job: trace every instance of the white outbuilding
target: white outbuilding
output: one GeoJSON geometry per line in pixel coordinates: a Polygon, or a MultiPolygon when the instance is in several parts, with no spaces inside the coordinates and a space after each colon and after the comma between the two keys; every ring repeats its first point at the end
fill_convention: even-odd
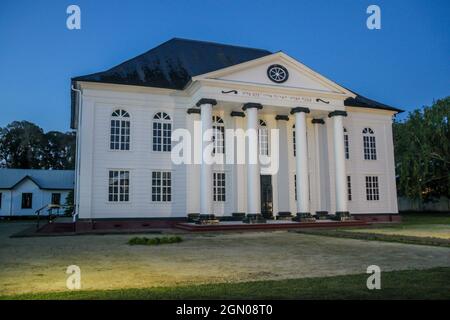
{"type": "MultiPolygon", "coordinates": [[[[74,189],[74,170],[50,170],[28,169],[0,169],[0,217],[21,216],[35,216],[37,210],[49,205],[64,205],[66,202],[66,198],[69,192],[74,189]]],[[[48,210],[42,210],[42,215],[48,214],[48,210]]]]}

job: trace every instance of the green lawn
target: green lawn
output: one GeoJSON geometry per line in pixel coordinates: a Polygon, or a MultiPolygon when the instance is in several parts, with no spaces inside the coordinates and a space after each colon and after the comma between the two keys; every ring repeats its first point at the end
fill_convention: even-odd
{"type": "Polygon", "coordinates": [[[367,274],[314,278],[236,283],[227,283],[137,289],[55,292],[0,297],[0,299],[450,299],[450,267],[423,270],[395,271],[381,273],[381,290],[368,290],[366,286],[367,274]]]}
{"type": "Polygon", "coordinates": [[[450,213],[406,213],[401,215],[402,219],[402,223],[396,226],[424,225],[434,224],[438,224],[442,225],[445,224],[450,226],[450,213]]]}
{"type": "Polygon", "coordinates": [[[334,229],[320,229],[302,230],[297,232],[343,238],[382,241],[424,245],[428,245],[450,247],[450,214],[422,213],[411,213],[409,214],[402,214],[402,223],[384,224],[375,224],[370,227],[360,228],[352,228],[344,229],[340,228],[334,229]]]}

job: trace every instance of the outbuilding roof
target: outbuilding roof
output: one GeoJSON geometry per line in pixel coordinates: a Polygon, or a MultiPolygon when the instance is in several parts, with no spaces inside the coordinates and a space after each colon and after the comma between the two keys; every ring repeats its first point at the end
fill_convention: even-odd
{"type": "Polygon", "coordinates": [[[40,189],[69,190],[74,188],[74,170],[52,170],[30,169],[0,169],[0,189],[13,189],[23,181],[29,179],[35,183],[40,189]]]}

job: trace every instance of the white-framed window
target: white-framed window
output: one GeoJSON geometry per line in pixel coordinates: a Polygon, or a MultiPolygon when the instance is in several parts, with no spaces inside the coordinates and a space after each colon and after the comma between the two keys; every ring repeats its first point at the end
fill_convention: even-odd
{"type": "Polygon", "coordinates": [[[264,155],[268,156],[269,154],[269,137],[267,125],[265,121],[263,120],[259,120],[259,128],[258,132],[259,144],[259,149],[260,155],[264,155]]]}
{"type": "Polygon", "coordinates": [[[213,140],[214,144],[213,153],[221,153],[221,154],[225,153],[225,128],[223,119],[219,116],[213,116],[212,118],[213,140]]]}
{"type": "Polygon", "coordinates": [[[344,147],[345,155],[345,159],[349,159],[349,137],[347,129],[344,126],[344,147]]]}
{"type": "Polygon", "coordinates": [[[172,188],[171,173],[170,171],[152,171],[152,202],[171,202],[171,192],[172,188]]]}
{"type": "Polygon", "coordinates": [[[352,199],[352,193],[351,180],[351,176],[347,176],[347,189],[348,197],[348,201],[351,201],[352,199]]]}
{"type": "Polygon", "coordinates": [[[108,202],[129,202],[129,171],[125,170],[109,170],[109,181],[108,202]]]}
{"type": "Polygon", "coordinates": [[[153,131],[153,151],[170,152],[171,150],[171,142],[172,126],[172,122],[170,117],[167,113],[163,112],[157,112],[153,118],[153,123],[152,127],[153,131]]]}
{"type": "Polygon", "coordinates": [[[375,160],[377,159],[376,148],[376,141],[374,131],[370,128],[364,128],[362,132],[363,136],[364,155],[364,159],[367,160],[375,160]]]}
{"type": "Polygon", "coordinates": [[[365,177],[366,185],[366,199],[369,201],[379,200],[380,199],[379,194],[379,185],[378,176],[367,176],[365,177]]]}
{"type": "Polygon", "coordinates": [[[226,199],[226,186],[225,173],[223,172],[214,172],[213,175],[213,200],[217,202],[224,202],[226,199]]]}
{"type": "Polygon", "coordinates": [[[130,150],[130,116],[128,112],[121,109],[117,109],[111,114],[110,131],[110,150],[130,150]]]}
{"type": "Polygon", "coordinates": [[[33,207],[32,203],[33,197],[33,193],[22,193],[22,199],[21,208],[24,209],[31,209],[33,207]]]}

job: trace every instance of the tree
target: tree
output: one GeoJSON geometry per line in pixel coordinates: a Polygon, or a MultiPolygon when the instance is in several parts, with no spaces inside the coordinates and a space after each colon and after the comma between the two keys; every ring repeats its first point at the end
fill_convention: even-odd
{"type": "Polygon", "coordinates": [[[39,127],[31,122],[23,121],[14,121],[4,128],[0,128],[0,166],[11,168],[36,169],[73,169],[75,161],[75,135],[73,132],[63,133],[56,131],[51,131],[46,133],[39,127]]]}
{"type": "Polygon", "coordinates": [[[74,191],[72,190],[70,190],[67,195],[65,201],[65,206],[67,206],[64,211],[64,214],[69,215],[70,215],[73,213],[74,209],[74,191]]]}
{"type": "Polygon", "coordinates": [[[45,133],[44,138],[43,151],[43,155],[41,163],[41,168],[48,169],[74,169],[75,161],[75,135],[73,132],[63,133],[56,131],[52,131],[45,133]]]}
{"type": "Polygon", "coordinates": [[[44,139],[44,135],[43,130],[34,124],[27,121],[14,121],[4,128],[0,128],[0,163],[9,168],[40,168],[40,162],[42,158],[42,146],[44,139]]]}
{"type": "Polygon", "coordinates": [[[402,122],[394,122],[394,138],[397,179],[398,194],[415,199],[421,198],[425,200],[442,196],[450,197],[450,126],[449,122],[450,110],[450,97],[434,102],[431,107],[426,107],[410,112],[406,120],[402,122]]]}

